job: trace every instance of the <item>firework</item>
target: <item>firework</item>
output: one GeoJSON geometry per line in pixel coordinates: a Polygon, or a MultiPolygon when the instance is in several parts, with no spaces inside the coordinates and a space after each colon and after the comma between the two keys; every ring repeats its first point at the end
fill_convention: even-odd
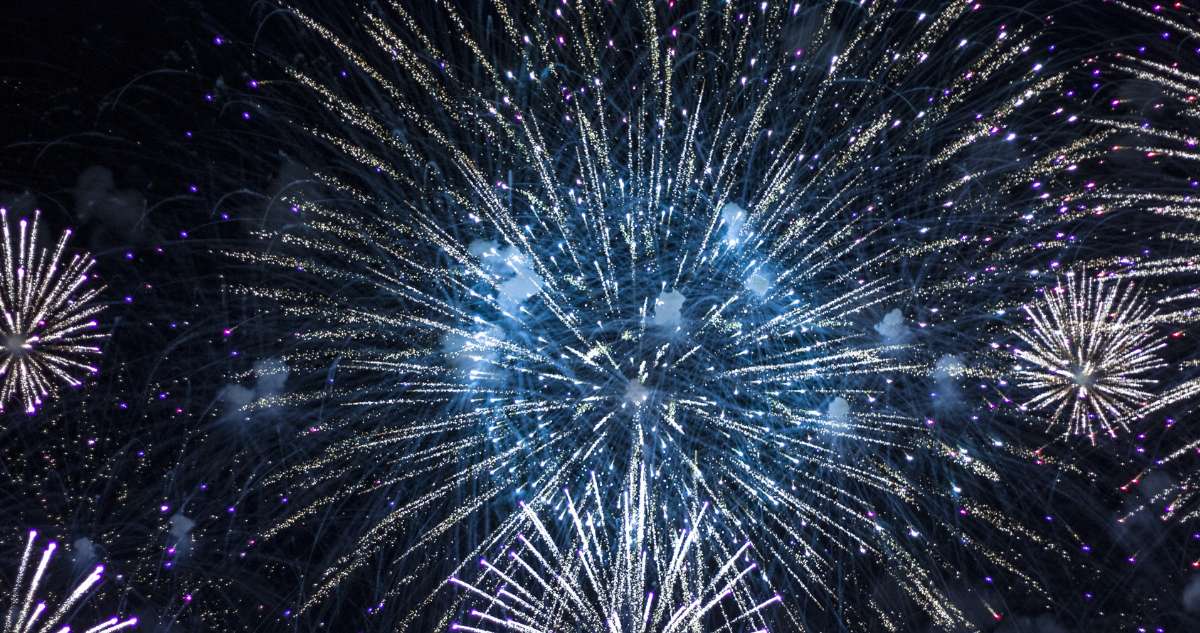
{"type": "Polygon", "coordinates": [[[538,632],[592,630],[630,633],[737,629],[767,631],[762,613],[782,600],[765,589],[755,595],[751,581],[761,574],[748,558],[753,550],[749,543],[728,550],[709,541],[720,532],[709,526],[706,503],[688,516],[688,527],[673,531],[660,529],[653,510],[658,504],[644,467],[636,457],[629,462],[634,465],[616,502],[617,513],[607,512],[600,499],[609,497],[594,475],[580,499],[592,507],[577,507],[576,499],[566,493],[553,510],[571,538],[557,539],[550,535],[556,526],[546,522],[531,507],[522,505],[522,528],[534,534],[530,539],[521,534],[499,562],[479,561],[484,573],[473,584],[453,577],[450,582],[464,589],[467,602],[479,605],[469,610],[467,622],[451,624],[451,630],[474,631],[516,630],[538,632]]]}
{"type": "MultiPolygon", "coordinates": [[[[101,580],[104,570],[103,566],[97,566],[56,608],[39,599],[43,577],[58,546],[55,542],[49,542],[33,566],[37,533],[31,530],[18,566],[17,577],[10,593],[10,603],[5,613],[3,628],[3,633],[50,633],[67,633],[72,630],[70,625],[60,626],[73,610],[85,600],[101,580]]],[[[86,629],[83,633],[109,633],[136,626],[138,619],[114,617],[86,629]]]]}
{"type": "Polygon", "coordinates": [[[1034,410],[1051,410],[1052,419],[1063,422],[1068,434],[1086,434],[1094,441],[1097,428],[1114,435],[1117,428],[1127,429],[1126,419],[1152,396],[1151,389],[1157,381],[1146,376],[1166,365],[1157,355],[1165,346],[1148,321],[1154,312],[1130,286],[1082,274],[1066,276],[1065,282],[1045,292],[1041,301],[1023,308],[1030,321],[1029,329],[1016,332],[1025,347],[1015,350],[1015,356],[1026,363],[1016,369],[1019,385],[1036,393],[1024,406],[1034,410]]]}
{"type": "MultiPolygon", "coordinates": [[[[986,347],[985,335],[966,328],[1015,302],[1001,291],[1051,273],[1037,237],[1068,221],[1087,221],[1108,194],[1077,169],[1102,153],[1106,134],[1074,130],[1064,70],[1027,25],[985,18],[974,2],[929,3],[927,13],[894,4],[727,3],[680,14],[673,5],[584,3],[514,14],[502,3],[470,17],[449,6],[419,18],[398,5],[362,13],[363,30],[346,33],[299,12],[298,21],[325,41],[352,71],[336,78],[289,66],[299,105],[292,120],[307,136],[324,193],[290,198],[301,222],[259,234],[270,247],[238,251],[234,257],[281,272],[267,283],[242,289],[263,306],[272,332],[291,332],[285,349],[268,351],[295,370],[294,391],[244,406],[312,412],[303,438],[323,442],[319,456],[272,474],[265,484],[302,492],[266,536],[338,517],[358,500],[391,499],[323,577],[303,608],[319,603],[377,555],[400,540],[413,545],[398,556],[410,573],[387,591],[394,597],[435,567],[441,547],[467,561],[514,539],[528,515],[502,512],[522,500],[530,507],[625,462],[631,446],[642,446],[664,499],[706,498],[792,587],[810,628],[901,626],[909,617],[949,629],[970,625],[939,579],[965,557],[1039,592],[1013,547],[1064,551],[1021,526],[1017,517],[970,495],[1004,480],[988,460],[1024,454],[972,431],[943,431],[916,397],[924,381],[966,375],[948,353],[986,347]],[[925,329],[966,332],[948,352],[920,344],[925,329]],[[494,513],[510,516],[481,536],[473,529],[494,513]],[[876,577],[885,577],[897,596],[877,596],[876,577]]],[[[412,606],[409,624],[434,597],[412,606]]]]}
{"type": "Polygon", "coordinates": [[[21,218],[15,236],[11,233],[5,209],[0,208],[0,222],[3,226],[3,240],[0,244],[3,258],[3,270],[0,274],[0,334],[3,338],[3,347],[0,351],[0,411],[9,402],[18,401],[28,413],[33,413],[60,384],[78,386],[82,384],[77,375],[82,372],[93,374],[99,370],[88,359],[101,353],[95,342],[104,337],[95,318],[103,308],[95,301],[103,288],[82,288],[95,261],[88,255],[78,254],[65,261],[64,252],[72,231],[66,230],[52,250],[43,248],[37,242],[38,214],[32,222],[21,218]]]}

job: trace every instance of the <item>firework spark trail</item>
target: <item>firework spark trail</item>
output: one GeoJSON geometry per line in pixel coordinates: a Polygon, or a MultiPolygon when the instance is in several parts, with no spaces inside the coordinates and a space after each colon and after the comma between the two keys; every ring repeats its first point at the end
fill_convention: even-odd
{"type": "MultiPolygon", "coordinates": [[[[1200,110],[1197,101],[1200,90],[1200,66],[1181,64],[1172,57],[1172,62],[1164,63],[1147,56],[1147,47],[1142,46],[1138,55],[1115,53],[1112,69],[1122,78],[1131,78],[1155,88],[1160,93],[1151,110],[1158,110],[1169,105],[1167,121],[1132,121],[1111,117],[1097,120],[1102,124],[1134,136],[1136,145],[1122,145],[1119,149],[1139,152],[1158,166],[1160,160],[1181,161],[1185,166],[1200,158],[1196,149],[1200,141],[1200,110]]],[[[1186,290],[1163,293],[1155,299],[1160,312],[1155,321],[1189,329],[1200,320],[1200,296],[1194,284],[1200,271],[1200,260],[1194,255],[1194,245],[1200,242],[1194,223],[1200,219],[1200,198],[1195,193],[1200,181],[1190,176],[1185,191],[1162,189],[1117,194],[1112,197],[1114,205],[1147,210],[1157,215],[1188,220],[1186,224],[1159,233],[1156,237],[1165,243],[1183,245],[1184,255],[1143,254],[1118,258],[1104,263],[1118,269],[1116,278],[1157,280],[1184,279],[1186,290]]],[[[1166,27],[1172,31],[1161,33],[1163,40],[1171,36],[1200,40],[1200,31],[1185,23],[1180,15],[1163,14],[1161,5],[1152,11],[1118,1],[1117,5],[1159,27],[1166,27]]],[[[1200,390],[1200,379],[1193,378],[1174,385],[1158,397],[1144,412],[1149,414],[1192,399],[1200,390]]],[[[1121,98],[1112,102],[1115,107],[1124,102],[1121,98]]],[[[1183,362],[1195,366],[1193,357],[1183,362]]]]}
{"type": "MultiPolygon", "coordinates": [[[[275,473],[266,484],[318,491],[265,533],[268,537],[331,512],[350,500],[398,489],[416,491],[372,521],[350,552],[335,561],[303,607],[312,608],[392,542],[409,537],[397,558],[418,577],[432,565],[424,555],[486,511],[521,500],[533,506],[617,463],[640,441],[656,472],[700,474],[658,478],[680,496],[708,498],[783,576],[816,609],[894,625],[903,611],[866,599],[871,573],[885,574],[921,613],[945,629],[968,624],[937,582],[954,558],[933,550],[959,546],[1036,588],[1006,547],[986,547],[979,535],[993,531],[1022,544],[1063,553],[983,501],[970,501],[973,480],[1000,480],[983,451],[932,435],[931,422],[894,383],[928,378],[936,364],[904,328],[871,328],[874,316],[916,294],[945,309],[937,317],[989,315],[1026,298],[973,299],[979,288],[1027,287],[1034,238],[1065,222],[1088,219],[1112,192],[1079,175],[1078,166],[1101,154],[1112,130],[1073,130],[1075,118],[1058,106],[1066,72],[1036,56],[1037,35],[1017,24],[969,25],[978,5],[968,2],[937,3],[925,14],[882,1],[859,7],[731,3],[679,15],[648,3],[618,10],[598,1],[545,10],[492,5],[487,28],[446,4],[429,16],[414,16],[399,4],[364,13],[354,40],[297,10],[299,23],[332,46],[366,88],[329,81],[298,67],[287,72],[328,115],[321,123],[296,123],[334,157],[319,176],[338,203],[295,198],[304,225],[261,234],[273,246],[233,254],[302,280],[245,288],[294,333],[284,354],[288,364],[323,376],[321,385],[282,399],[299,410],[337,404],[315,427],[336,436],[320,456],[275,473]],[[919,284],[902,277],[920,268],[919,284]]],[[[523,520],[518,513],[479,539],[470,558],[513,539],[523,520]]]]}
{"type": "MultiPolygon", "coordinates": [[[[1136,54],[1120,52],[1114,54],[1108,68],[1116,77],[1153,88],[1157,93],[1152,104],[1143,104],[1122,94],[1111,101],[1112,110],[1128,105],[1150,105],[1149,111],[1165,113],[1165,117],[1133,119],[1117,116],[1095,117],[1096,122],[1133,140],[1114,146],[1114,150],[1138,152],[1162,170],[1165,162],[1176,162],[1191,166],[1200,157],[1197,147],[1200,143],[1200,106],[1196,103],[1200,90],[1200,66],[1182,64],[1172,54],[1170,62],[1156,61],[1153,47],[1140,46],[1136,54]]],[[[1115,193],[1111,196],[1112,207],[1146,209],[1157,215],[1195,221],[1200,219],[1200,200],[1194,192],[1200,183],[1195,177],[1189,177],[1186,187],[1175,188],[1159,187],[1115,193]]],[[[1126,258],[1118,263],[1127,268],[1120,275],[1128,277],[1163,278],[1173,275],[1195,276],[1200,270],[1200,262],[1193,256],[1164,257],[1157,255],[1126,258]]],[[[1200,32],[1183,21],[1182,14],[1170,15],[1157,6],[1151,11],[1118,0],[1114,4],[1158,28],[1171,29],[1161,33],[1161,41],[1173,37],[1200,40],[1200,32]]],[[[1186,231],[1169,230],[1159,233],[1158,238],[1169,243],[1195,244],[1198,238],[1194,226],[1189,224],[1186,231]]],[[[1163,316],[1181,323],[1195,323],[1195,309],[1163,316]]],[[[1175,9],[1184,12],[1188,10],[1176,4],[1175,9]]]]}
{"type": "Polygon", "coordinates": [[[662,529],[652,510],[660,505],[642,459],[635,454],[618,496],[604,490],[594,475],[578,501],[569,494],[554,502],[554,511],[565,530],[543,521],[551,507],[540,513],[528,506],[522,505],[521,528],[534,534],[530,539],[521,534],[497,564],[482,558],[480,578],[471,583],[454,577],[449,582],[465,590],[459,598],[481,606],[468,609],[468,623],[452,622],[450,630],[475,631],[519,630],[527,633],[584,630],[638,633],[696,630],[728,630],[734,625],[767,631],[762,612],[781,602],[781,596],[754,587],[750,580],[762,574],[747,558],[752,550],[748,542],[733,551],[709,542],[721,532],[712,528],[706,516],[708,504],[692,509],[685,530],[662,529]],[[557,540],[550,531],[565,531],[569,537],[557,540]],[[617,514],[605,509],[617,505],[617,514]]]}
{"type": "MultiPolygon", "coordinates": [[[[1182,423],[1194,412],[1200,388],[1195,350],[1184,341],[1195,334],[1195,325],[1200,319],[1200,295],[1196,288],[1200,267],[1195,248],[1200,239],[1194,223],[1200,219],[1200,198],[1195,194],[1200,182],[1194,175],[1196,161],[1200,159],[1200,108],[1196,102],[1200,91],[1200,67],[1187,55],[1179,55],[1179,43],[1200,41],[1200,32],[1193,25],[1196,11],[1179,3],[1144,8],[1118,0],[1114,4],[1127,12],[1133,24],[1142,19],[1155,33],[1148,44],[1113,54],[1109,66],[1114,76],[1134,88],[1149,88],[1152,96],[1146,103],[1123,92],[1110,101],[1114,113],[1095,120],[1128,138],[1113,149],[1138,154],[1165,175],[1180,167],[1184,176],[1178,184],[1113,194],[1113,208],[1137,210],[1172,220],[1167,229],[1155,232],[1151,237],[1161,244],[1132,255],[1100,259],[1096,263],[1116,271],[1113,278],[1161,285],[1162,291],[1154,294],[1155,322],[1173,330],[1170,336],[1187,349],[1180,357],[1178,350],[1171,359],[1176,372],[1171,381],[1137,412],[1139,419],[1150,420],[1163,413],[1159,453],[1120,489],[1127,493],[1154,472],[1171,473],[1170,484],[1152,491],[1121,516],[1121,523],[1145,512],[1162,521],[1190,522],[1200,517],[1200,473],[1195,466],[1195,457],[1200,454],[1200,445],[1182,423]],[[1135,116],[1120,116],[1120,109],[1131,107],[1135,116]]],[[[1200,560],[1192,562],[1192,568],[1200,568],[1200,560]]]]}
{"type": "MultiPolygon", "coordinates": [[[[69,624],[56,629],[73,609],[86,599],[100,581],[104,570],[103,566],[98,566],[50,613],[47,603],[38,599],[44,575],[58,546],[54,541],[45,547],[30,578],[30,565],[33,559],[37,532],[31,530],[18,566],[17,578],[9,594],[10,602],[4,618],[2,633],[50,633],[53,629],[57,633],[67,633],[72,629],[69,624]]],[[[136,626],[138,619],[114,617],[86,629],[83,633],[109,633],[136,626]]]]}
{"type": "Polygon", "coordinates": [[[0,222],[3,226],[3,240],[0,244],[4,268],[0,275],[0,334],[4,339],[0,355],[0,412],[9,401],[19,401],[28,413],[34,413],[46,397],[54,392],[59,382],[73,387],[83,384],[75,375],[79,372],[96,373],[99,369],[88,362],[89,357],[100,354],[100,349],[94,343],[106,335],[97,331],[98,324],[95,318],[104,307],[95,302],[103,287],[81,288],[89,280],[94,261],[89,255],[75,255],[64,262],[64,250],[72,231],[65,231],[53,249],[42,249],[37,242],[38,213],[31,222],[21,218],[15,237],[10,230],[6,209],[0,208],[0,222]]]}

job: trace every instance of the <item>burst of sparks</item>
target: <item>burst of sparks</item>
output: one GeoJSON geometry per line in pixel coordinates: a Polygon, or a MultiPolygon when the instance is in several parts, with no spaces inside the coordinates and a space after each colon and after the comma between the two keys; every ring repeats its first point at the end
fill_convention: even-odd
{"type": "Polygon", "coordinates": [[[0,335],[3,339],[0,349],[0,412],[9,402],[18,401],[27,413],[33,413],[61,383],[73,387],[83,384],[77,375],[82,372],[93,374],[99,370],[89,359],[101,352],[95,343],[105,335],[98,331],[96,317],[103,307],[95,301],[103,287],[83,288],[95,261],[87,254],[76,254],[65,259],[65,250],[71,231],[65,231],[55,246],[47,250],[37,243],[38,215],[31,221],[20,219],[15,236],[10,230],[6,209],[0,208],[0,222],[3,226],[3,239],[0,243],[3,268],[0,273],[0,335]]]}
{"type": "MultiPolygon", "coordinates": [[[[322,420],[305,434],[339,433],[321,456],[273,475],[266,483],[322,492],[266,531],[268,538],[355,498],[415,487],[423,493],[390,506],[331,568],[304,607],[318,603],[401,533],[421,532],[414,557],[486,511],[522,500],[533,505],[617,462],[641,441],[660,472],[699,475],[658,478],[663,494],[706,498],[785,573],[797,593],[830,615],[899,628],[903,614],[872,599],[857,569],[878,569],[928,618],[947,630],[968,624],[937,580],[957,558],[934,550],[958,546],[1034,587],[1013,556],[983,544],[989,529],[1054,550],[997,508],[967,499],[969,482],[1002,477],[973,451],[933,432],[935,420],[912,412],[896,383],[939,375],[901,315],[871,327],[878,315],[918,294],[933,321],[995,310],[972,294],[991,282],[1025,278],[1034,236],[1064,221],[1087,219],[1106,192],[1075,173],[1078,165],[1097,156],[1107,133],[1022,137],[1033,107],[1066,128],[1074,119],[1053,108],[1066,76],[1029,60],[1035,35],[1004,24],[984,38],[954,37],[979,4],[953,1],[926,16],[885,2],[800,11],[801,4],[705,5],[686,38],[654,2],[617,17],[604,2],[515,17],[500,3],[484,50],[467,19],[446,5],[437,14],[454,27],[450,49],[401,6],[364,13],[365,44],[349,44],[329,27],[300,13],[299,20],[335,48],[388,113],[355,102],[348,88],[293,67],[287,71],[332,118],[304,128],[336,157],[317,177],[344,205],[299,196],[293,200],[303,224],[261,233],[274,246],[234,256],[287,271],[288,281],[244,289],[294,328],[284,360],[321,378],[320,386],[246,407],[322,407],[322,420]],[[928,84],[933,61],[943,63],[944,86],[928,84]],[[439,60],[468,56],[468,70],[439,60]],[[916,289],[901,272],[921,269],[916,289]]],[[[517,513],[479,540],[474,555],[511,540],[526,518],[517,513]]],[[[1126,401],[1122,390],[1106,396],[1112,408],[1126,401]]]]}
{"type": "Polygon", "coordinates": [[[600,483],[594,475],[583,494],[584,508],[569,494],[555,505],[559,523],[568,523],[568,539],[551,536],[555,527],[527,505],[522,505],[522,528],[535,536],[519,535],[500,562],[479,561],[484,573],[474,583],[452,578],[451,583],[465,589],[467,602],[480,605],[469,610],[469,621],[452,623],[450,629],[477,633],[513,630],[528,633],[546,633],[587,630],[615,633],[670,633],[676,631],[725,630],[735,626],[765,632],[767,628],[761,612],[781,602],[781,596],[765,591],[754,592],[751,580],[762,575],[748,558],[754,549],[748,542],[734,549],[710,541],[721,533],[709,526],[707,503],[689,515],[685,530],[662,530],[653,514],[658,501],[644,466],[636,458],[618,500],[619,511],[614,515],[605,509],[600,483]]]}
{"type": "Polygon", "coordinates": [[[1047,290],[1040,301],[1023,308],[1030,321],[1029,328],[1015,332],[1025,346],[1015,350],[1016,357],[1027,364],[1019,366],[1016,372],[1020,386],[1037,393],[1024,405],[1032,410],[1050,410],[1053,419],[1061,421],[1069,434],[1085,434],[1094,440],[1097,429],[1113,435],[1119,429],[1128,429],[1127,419],[1152,397],[1150,389],[1157,381],[1147,375],[1166,365],[1157,354],[1166,346],[1148,321],[1153,315],[1153,310],[1131,286],[1080,273],[1066,276],[1065,282],[1047,290]]]}
{"type": "MultiPolygon", "coordinates": [[[[103,577],[104,566],[96,566],[57,607],[52,607],[38,597],[45,573],[58,546],[54,541],[47,544],[39,557],[35,554],[36,531],[31,530],[20,560],[14,585],[9,593],[10,601],[4,617],[2,633],[69,633],[72,629],[70,625],[62,622],[92,593],[103,577]]],[[[136,626],[138,618],[113,617],[84,630],[83,633],[110,633],[136,626]]]]}

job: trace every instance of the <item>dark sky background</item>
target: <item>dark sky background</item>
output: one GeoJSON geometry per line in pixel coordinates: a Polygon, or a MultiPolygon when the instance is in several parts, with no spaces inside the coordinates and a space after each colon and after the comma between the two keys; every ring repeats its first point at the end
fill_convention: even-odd
{"type": "MultiPolygon", "coordinates": [[[[188,427],[193,420],[209,420],[229,376],[247,376],[250,364],[221,333],[250,312],[226,291],[228,270],[217,267],[210,253],[223,240],[244,237],[243,229],[214,222],[221,212],[251,206],[239,196],[225,197],[240,180],[250,191],[268,190],[281,167],[266,151],[251,155],[235,146],[256,137],[229,135],[241,111],[236,105],[206,106],[203,96],[223,83],[240,83],[253,61],[219,54],[211,42],[215,34],[245,41],[253,32],[265,5],[239,2],[37,0],[6,5],[0,30],[0,204],[22,212],[40,207],[51,230],[71,225],[79,230],[76,244],[94,251],[113,297],[112,318],[131,327],[118,328],[105,353],[113,375],[102,387],[54,405],[39,431],[0,430],[5,476],[21,484],[0,492],[0,537],[31,523],[62,524],[67,533],[82,526],[101,526],[109,542],[108,555],[131,559],[129,577],[156,586],[149,590],[131,586],[118,605],[152,614],[154,631],[203,631],[245,624],[244,631],[274,630],[288,587],[262,583],[221,562],[252,529],[231,519],[225,523],[155,508],[200,496],[199,489],[237,490],[278,440],[258,437],[250,443],[259,448],[223,472],[187,467],[215,457],[219,448],[188,427]],[[188,538],[187,520],[226,540],[188,561],[189,576],[169,574],[161,543],[188,538]],[[183,596],[202,593],[225,606],[222,614],[205,621],[189,610],[183,596]],[[107,446],[80,457],[71,441],[104,435],[107,446]],[[85,508],[66,506],[86,498],[85,508]],[[221,580],[198,580],[210,573],[221,580]]],[[[1093,610],[1091,622],[1129,621],[1127,615],[1145,607],[1149,629],[1161,624],[1173,633],[1200,630],[1200,623],[1177,606],[1187,576],[1178,571],[1188,554],[1177,534],[1146,532],[1148,555],[1172,571],[1159,576],[1119,569],[1101,583],[1110,606],[1093,610]],[[1149,607],[1142,597],[1160,589],[1162,600],[1149,607]]],[[[1113,41],[1139,37],[1104,11],[1102,2],[1079,2],[1073,15],[1079,38],[1113,41]]],[[[1018,623],[1000,623],[995,630],[1058,633],[1073,628],[1031,608],[1018,623]]],[[[1098,488],[1096,516],[1112,516],[1123,501],[1098,488]]],[[[0,549],[0,579],[9,579],[11,543],[0,549]]],[[[346,600],[356,610],[372,601],[366,596],[346,600]]],[[[273,568],[290,579],[287,561],[273,568]]],[[[1109,534],[1097,533],[1096,542],[1111,540],[1109,534]]]]}
{"type": "Polygon", "coordinates": [[[13,144],[44,143],[54,138],[96,131],[104,128],[100,106],[118,90],[140,75],[167,65],[179,67],[180,55],[194,44],[188,41],[200,33],[203,13],[190,3],[161,3],[141,0],[117,3],[51,1],[17,3],[5,8],[5,36],[0,53],[0,76],[6,96],[3,131],[5,178],[10,186],[21,186],[32,174],[45,179],[44,171],[53,171],[58,164],[42,167],[12,158],[13,144]]]}

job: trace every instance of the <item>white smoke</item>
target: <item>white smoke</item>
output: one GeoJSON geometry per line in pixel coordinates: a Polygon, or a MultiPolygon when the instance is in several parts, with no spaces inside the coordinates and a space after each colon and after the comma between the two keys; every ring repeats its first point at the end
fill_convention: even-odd
{"type": "Polygon", "coordinates": [[[544,280],[532,267],[528,258],[515,247],[500,248],[493,240],[475,240],[468,246],[468,252],[480,260],[481,267],[490,274],[498,276],[503,280],[497,285],[497,301],[504,312],[514,314],[521,304],[539,292],[544,280]]]}
{"type": "Polygon", "coordinates": [[[724,241],[732,245],[740,243],[743,237],[742,233],[747,216],[746,210],[736,203],[727,203],[721,210],[722,222],[725,228],[724,241]]]}
{"type": "Polygon", "coordinates": [[[247,387],[234,383],[229,384],[222,388],[218,397],[228,408],[227,418],[234,417],[245,407],[255,402],[276,396],[283,391],[290,373],[286,364],[280,359],[269,358],[257,361],[253,366],[252,373],[256,379],[253,386],[247,387]]]}
{"type": "Polygon", "coordinates": [[[910,334],[910,330],[905,323],[905,319],[900,309],[896,308],[888,312],[879,323],[874,326],[875,331],[883,337],[887,343],[897,343],[902,342],[908,338],[910,334]]]}
{"type": "Polygon", "coordinates": [[[661,293],[656,300],[652,320],[653,324],[661,327],[672,328],[679,326],[682,320],[681,315],[682,306],[686,298],[681,292],[675,290],[661,293]]]}
{"type": "Polygon", "coordinates": [[[827,405],[826,415],[830,420],[841,423],[849,421],[850,415],[850,407],[848,401],[841,396],[837,396],[827,405]]]}

